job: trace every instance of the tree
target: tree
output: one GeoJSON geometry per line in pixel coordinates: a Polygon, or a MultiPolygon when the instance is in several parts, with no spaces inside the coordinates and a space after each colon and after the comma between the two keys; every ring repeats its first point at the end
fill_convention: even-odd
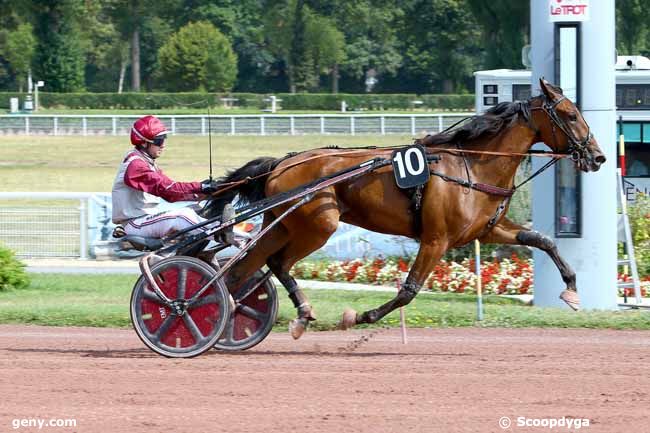
{"type": "Polygon", "coordinates": [[[468,5],[482,29],[483,39],[483,46],[486,50],[485,67],[489,69],[498,68],[521,68],[521,49],[529,42],[530,1],[496,0],[487,1],[481,0],[464,0],[468,5]]]}
{"type": "Polygon", "coordinates": [[[339,65],[346,61],[345,46],[345,38],[342,32],[337,29],[335,24],[332,19],[320,16],[312,13],[307,20],[306,33],[306,38],[308,46],[311,51],[317,77],[322,73],[327,73],[331,75],[332,94],[338,92],[339,65]]]}
{"type": "Polygon", "coordinates": [[[366,73],[371,69],[375,71],[378,76],[396,74],[403,63],[397,24],[403,13],[401,2],[396,2],[389,0],[358,0],[353,2],[344,0],[324,0],[320,1],[312,0],[309,5],[318,13],[333,19],[337,28],[343,33],[345,42],[345,60],[340,66],[342,77],[341,84],[348,91],[358,91],[362,89],[366,73]],[[346,78],[354,80],[349,82],[346,78]]]}
{"type": "Polygon", "coordinates": [[[411,77],[423,81],[420,88],[428,92],[440,90],[444,93],[461,92],[464,88],[464,80],[471,76],[478,63],[480,34],[473,16],[468,10],[464,1],[452,0],[411,0],[403,2],[405,14],[400,29],[405,59],[405,68],[411,77]]]}
{"type": "Polygon", "coordinates": [[[10,32],[6,35],[4,47],[3,51],[3,55],[8,62],[12,71],[15,73],[19,88],[19,92],[23,92],[23,84],[30,69],[34,56],[36,45],[36,40],[33,34],[33,29],[30,23],[23,23],[18,26],[16,30],[10,32]]]}
{"type": "Polygon", "coordinates": [[[79,23],[80,18],[84,12],[82,0],[62,0],[55,2],[47,0],[32,0],[33,13],[35,17],[35,31],[38,41],[35,58],[35,74],[38,79],[46,82],[48,91],[61,92],[72,92],[84,90],[84,69],[85,63],[82,39],[79,23]]]}
{"type": "Polygon", "coordinates": [[[158,57],[160,64],[161,79],[168,89],[176,91],[199,91],[223,92],[232,90],[237,74],[237,59],[229,42],[221,32],[208,22],[197,22],[188,24],[172,35],[164,45],[160,48],[158,57]]]}
{"type": "Polygon", "coordinates": [[[293,24],[293,34],[289,58],[291,66],[292,78],[292,83],[291,92],[312,90],[317,84],[317,78],[315,74],[313,53],[308,46],[306,24],[308,12],[308,8],[304,4],[304,0],[296,0],[293,24]]]}
{"type": "Polygon", "coordinates": [[[346,59],[344,34],[338,30],[336,22],[333,18],[322,16],[309,7],[304,0],[288,0],[281,6],[271,9],[266,17],[265,35],[271,52],[279,59],[286,70],[286,74],[289,80],[289,88],[293,91],[300,91],[313,90],[317,88],[320,74],[327,73],[332,76],[332,88],[334,92],[338,91],[338,67],[346,59]]]}
{"type": "Polygon", "coordinates": [[[647,0],[616,0],[616,37],[619,54],[624,55],[638,55],[648,48],[648,41],[647,39],[650,35],[647,19],[647,10],[649,5],[647,0]]]}

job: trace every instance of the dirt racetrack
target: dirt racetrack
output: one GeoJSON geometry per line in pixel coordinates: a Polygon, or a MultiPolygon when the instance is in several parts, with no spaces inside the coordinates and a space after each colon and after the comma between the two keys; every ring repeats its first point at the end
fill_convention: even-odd
{"type": "Polygon", "coordinates": [[[576,431],[565,426],[517,426],[518,417],[526,417],[528,423],[544,423],[541,419],[588,418],[589,428],[582,420],[582,432],[650,432],[650,383],[647,363],[650,352],[650,333],[624,331],[516,329],[410,329],[408,346],[401,345],[399,330],[374,330],[307,334],[296,343],[285,333],[274,333],[249,352],[229,354],[213,351],[191,360],[172,360],[159,357],[146,349],[131,330],[21,326],[0,326],[0,432],[207,432],[427,432],[576,431]],[[34,419],[76,419],[77,427],[14,427],[13,420],[34,419]],[[512,424],[507,430],[498,427],[501,417],[510,417],[512,424]]]}

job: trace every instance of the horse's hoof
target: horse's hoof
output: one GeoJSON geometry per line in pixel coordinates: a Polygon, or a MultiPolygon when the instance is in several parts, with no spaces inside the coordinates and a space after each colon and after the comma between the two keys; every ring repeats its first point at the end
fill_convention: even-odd
{"type": "Polygon", "coordinates": [[[357,314],[355,310],[351,309],[345,309],[342,318],[340,325],[340,329],[345,330],[346,330],[356,325],[356,320],[357,314]]]}
{"type": "Polygon", "coordinates": [[[575,311],[578,311],[580,308],[580,301],[579,296],[576,291],[569,290],[565,290],[560,294],[559,298],[564,301],[567,305],[575,311]]]}
{"type": "Polygon", "coordinates": [[[308,322],[305,318],[298,318],[289,322],[289,331],[294,340],[298,339],[303,335],[306,330],[308,322]]]}

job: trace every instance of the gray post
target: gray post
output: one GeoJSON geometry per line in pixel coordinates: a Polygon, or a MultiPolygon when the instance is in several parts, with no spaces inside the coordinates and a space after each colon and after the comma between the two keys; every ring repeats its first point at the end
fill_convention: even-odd
{"type": "MultiPolygon", "coordinates": [[[[614,0],[600,0],[590,2],[589,20],[582,22],[580,41],[581,45],[580,76],[582,112],[599,144],[607,157],[607,161],[597,173],[581,173],[582,189],[582,236],[578,238],[554,238],[560,253],[577,273],[577,285],[583,308],[592,309],[616,309],[617,219],[616,201],[615,102],[615,13],[614,0]]],[[[533,95],[540,94],[539,78],[543,76],[551,82],[554,78],[554,23],[549,21],[549,1],[531,0],[532,85],[533,95]]],[[[555,170],[548,170],[533,181],[532,194],[533,228],[552,237],[555,233],[555,170]]],[[[546,253],[534,250],[535,272],[535,306],[565,306],[558,296],[565,286],[555,266],[546,253]]],[[[533,161],[533,172],[543,164],[542,157],[533,161]]]]}

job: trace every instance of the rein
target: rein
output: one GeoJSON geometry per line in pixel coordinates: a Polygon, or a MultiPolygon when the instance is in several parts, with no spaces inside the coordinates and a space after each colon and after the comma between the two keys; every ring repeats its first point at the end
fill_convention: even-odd
{"type": "MultiPolygon", "coordinates": [[[[533,130],[538,131],[532,120],[531,111],[543,110],[551,121],[554,140],[557,148],[556,127],[564,133],[571,144],[565,153],[559,153],[536,150],[530,150],[524,153],[518,152],[506,152],[473,150],[458,148],[437,148],[425,147],[427,153],[446,153],[463,156],[467,154],[507,157],[548,157],[552,159],[521,183],[509,189],[487,184],[471,181],[468,173],[468,179],[464,179],[453,176],[449,176],[431,169],[431,174],[444,180],[457,183],[462,186],[493,195],[505,197],[511,197],[517,189],[524,185],[562,159],[569,157],[574,161],[582,160],[587,150],[586,145],[593,136],[590,131],[583,140],[578,140],[570,131],[567,125],[557,114],[555,108],[567,97],[563,96],[555,102],[550,102],[546,96],[541,106],[531,107],[529,102],[521,102],[519,108],[533,130]]],[[[316,155],[294,162],[282,167],[278,175],[293,167],[321,158],[335,156],[356,156],[364,154],[393,150],[402,146],[377,147],[372,146],[367,148],[347,149],[342,151],[316,155]]],[[[237,181],[220,183],[224,186],[211,195],[216,197],[238,186],[273,173],[275,168],[264,173],[237,181]]],[[[467,117],[446,128],[443,133],[472,117],[467,117]]],[[[290,154],[289,158],[296,156],[290,154]]]]}

